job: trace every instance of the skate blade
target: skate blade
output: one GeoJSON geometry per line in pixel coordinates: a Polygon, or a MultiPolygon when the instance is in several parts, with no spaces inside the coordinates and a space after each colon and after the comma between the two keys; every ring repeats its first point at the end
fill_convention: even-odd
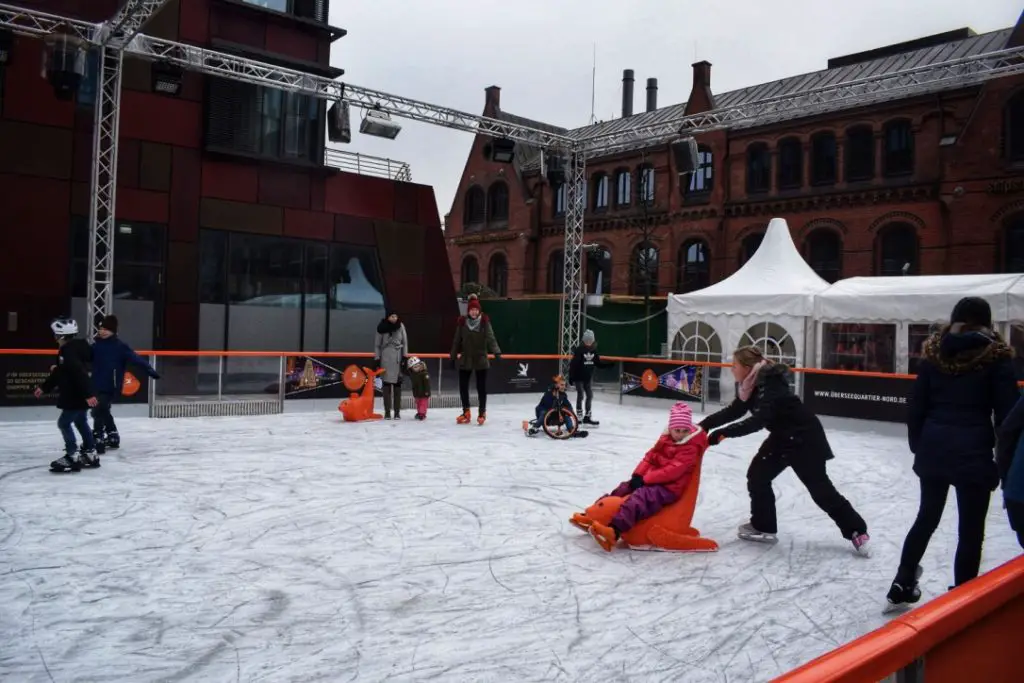
{"type": "Polygon", "coordinates": [[[778,542],[778,537],[774,535],[737,533],[737,536],[742,540],[753,542],[773,545],[778,542]]]}
{"type": "Polygon", "coordinates": [[[676,554],[689,554],[710,553],[717,552],[717,549],[706,548],[682,549],[673,549],[650,545],[626,545],[631,550],[642,552],[656,552],[676,554]]]}
{"type": "Polygon", "coordinates": [[[913,609],[915,605],[911,603],[902,603],[894,604],[887,600],[881,612],[883,616],[885,616],[900,613],[904,613],[913,609]]]}

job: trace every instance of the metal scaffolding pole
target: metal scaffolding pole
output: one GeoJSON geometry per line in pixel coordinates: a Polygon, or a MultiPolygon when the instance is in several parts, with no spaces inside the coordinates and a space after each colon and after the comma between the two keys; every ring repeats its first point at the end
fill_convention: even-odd
{"type": "Polygon", "coordinates": [[[583,245],[586,198],[586,159],[582,152],[571,153],[565,165],[566,173],[566,198],[564,264],[564,277],[561,318],[562,324],[559,353],[562,357],[560,364],[560,374],[567,376],[569,359],[580,340],[583,312],[582,308],[584,295],[583,284],[583,245]]]}

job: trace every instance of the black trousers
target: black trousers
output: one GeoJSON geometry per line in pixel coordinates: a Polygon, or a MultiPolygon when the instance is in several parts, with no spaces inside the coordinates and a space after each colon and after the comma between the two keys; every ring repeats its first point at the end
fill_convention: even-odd
{"type": "MultiPolygon", "coordinates": [[[[959,519],[958,528],[958,543],[954,563],[954,573],[955,585],[960,585],[976,577],[979,572],[985,529],[985,525],[991,494],[988,488],[976,486],[955,486],[959,519]]],[[[938,526],[946,503],[950,484],[943,479],[920,478],[921,499],[917,516],[905,540],[896,582],[906,585],[913,582],[916,570],[926,550],[931,537],[938,526]]]]}
{"type": "Polygon", "coordinates": [[[486,413],[487,393],[487,388],[486,383],[488,370],[467,370],[459,369],[459,379],[460,397],[463,411],[467,413],[470,409],[470,397],[469,393],[470,377],[475,371],[476,379],[476,386],[479,404],[479,413],[486,413]]]}
{"type": "Polygon", "coordinates": [[[795,453],[787,456],[762,447],[748,468],[747,481],[751,502],[751,525],[760,532],[777,534],[777,522],[774,491],[771,482],[790,466],[807,489],[812,499],[838,526],[844,538],[849,539],[855,533],[867,533],[867,527],[865,522],[848,501],[838,492],[827,475],[825,458],[810,454],[795,453]]]}
{"type": "Polygon", "coordinates": [[[592,380],[581,380],[574,382],[576,387],[576,411],[578,415],[590,415],[592,406],[593,397],[592,380]],[[585,412],[583,412],[584,398],[585,396],[585,412]]]}
{"type": "Polygon", "coordinates": [[[400,382],[398,383],[382,383],[383,402],[386,417],[392,414],[392,408],[396,416],[400,414],[402,395],[402,386],[400,382]]]}
{"type": "Polygon", "coordinates": [[[1019,543],[1024,550],[1024,502],[1006,500],[1006,509],[1011,528],[1016,532],[1019,543]]]}
{"type": "Polygon", "coordinates": [[[98,439],[102,439],[106,435],[117,434],[117,428],[111,412],[111,408],[113,396],[108,393],[98,393],[96,396],[97,400],[97,404],[92,410],[94,436],[98,439]]]}

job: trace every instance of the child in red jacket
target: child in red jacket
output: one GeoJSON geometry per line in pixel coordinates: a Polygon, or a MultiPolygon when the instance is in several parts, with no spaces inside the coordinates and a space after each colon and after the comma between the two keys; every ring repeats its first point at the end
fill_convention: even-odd
{"type": "Polygon", "coordinates": [[[707,434],[700,428],[693,425],[691,408],[684,402],[678,402],[672,407],[667,430],[636,467],[630,480],[622,483],[609,495],[622,497],[628,496],[608,526],[597,522],[590,524],[589,532],[606,551],[610,551],[621,535],[640,521],[654,515],[664,507],[678,501],[689,484],[699,460],[708,446],[707,434]]]}

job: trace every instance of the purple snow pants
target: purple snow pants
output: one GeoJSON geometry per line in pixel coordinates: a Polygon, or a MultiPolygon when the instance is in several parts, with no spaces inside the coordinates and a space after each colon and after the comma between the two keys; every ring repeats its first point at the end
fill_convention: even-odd
{"type": "Polygon", "coordinates": [[[623,482],[614,489],[610,495],[620,497],[628,496],[611,522],[612,527],[621,533],[625,533],[639,522],[654,515],[664,507],[677,501],[678,497],[663,485],[650,485],[639,488],[630,495],[629,482],[623,482]]]}

